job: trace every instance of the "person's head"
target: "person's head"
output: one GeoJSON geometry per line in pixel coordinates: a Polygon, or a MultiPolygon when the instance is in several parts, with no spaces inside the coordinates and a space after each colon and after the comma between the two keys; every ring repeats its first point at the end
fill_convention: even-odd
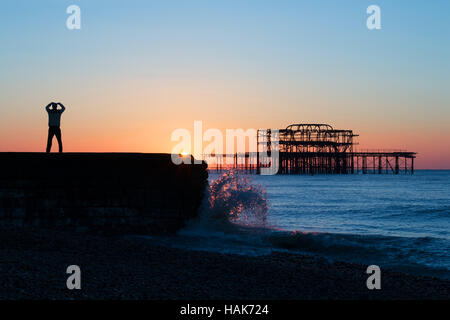
{"type": "Polygon", "coordinates": [[[51,106],[52,111],[53,110],[57,110],[58,105],[56,104],[58,103],[52,103],[51,106]]]}

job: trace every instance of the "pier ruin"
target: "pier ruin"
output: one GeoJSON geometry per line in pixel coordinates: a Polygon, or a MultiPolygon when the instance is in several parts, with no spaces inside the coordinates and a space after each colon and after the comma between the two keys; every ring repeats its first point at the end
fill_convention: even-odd
{"type": "Polygon", "coordinates": [[[356,149],[357,143],[355,138],[359,136],[351,130],[335,129],[327,124],[293,124],[283,129],[275,130],[267,129],[257,130],[257,150],[252,152],[237,152],[233,154],[205,154],[204,158],[208,164],[210,170],[217,171],[235,169],[244,171],[248,173],[260,173],[262,168],[272,165],[271,161],[277,161],[278,174],[385,174],[389,173],[398,174],[403,173],[414,174],[414,160],[417,153],[404,150],[368,150],[356,149]],[[277,152],[278,157],[271,157],[272,152],[277,152]]]}

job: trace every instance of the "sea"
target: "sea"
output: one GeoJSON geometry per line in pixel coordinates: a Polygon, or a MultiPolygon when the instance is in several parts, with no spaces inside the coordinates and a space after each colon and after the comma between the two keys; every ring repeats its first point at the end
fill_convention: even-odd
{"type": "Polygon", "coordinates": [[[370,265],[416,275],[425,275],[450,279],[450,170],[416,170],[414,174],[381,174],[327,175],[277,175],[271,176],[249,175],[234,171],[210,173],[208,190],[198,217],[188,222],[186,227],[173,236],[148,236],[152,241],[162,245],[191,250],[207,251],[252,256],[268,255],[274,252],[285,252],[293,254],[304,254],[322,257],[332,262],[336,260],[370,265]]]}

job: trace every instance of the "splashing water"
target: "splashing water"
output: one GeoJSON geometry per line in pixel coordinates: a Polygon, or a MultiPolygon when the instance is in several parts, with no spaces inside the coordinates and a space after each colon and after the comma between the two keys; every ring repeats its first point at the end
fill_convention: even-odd
{"type": "MultiPolygon", "coordinates": [[[[267,218],[269,206],[266,200],[266,191],[262,186],[253,183],[249,176],[242,175],[235,171],[228,171],[221,175],[218,175],[211,179],[201,207],[199,216],[187,222],[186,226],[177,232],[177,236],[166,240],[171,246],[188,249],[257,256],[270,253],[272,249],[266,243],[264,239],[267,231],[267,218]]],[[[156,241],[153,236],[152,240],[156,241]]]]}
{"type": "Polygon", "coordinates": [[[189,221],[175,236],[147,236],[154,243],[183,249],[255,256],[266,255],[272,252],[288,252],[294,254],[311,254],[334,260],[366,264],[380,262],[387,268],[408,273],[449,278],[448,196],[450,171],[436,173],[426,171],[413,176],[369,177],[361,176],[343,177],[331,176],[314,178],[286,176],[249,176],[230,171],[221,175],[213,173],[209,177],[209,185],[198,217],[189,221]],[[348,196],[348,190],[356,190],[353,197],[348,196]],[[267,192],[270,202],[266,201],[266,190],[263,186],[267,186],[267,192]],[[403,222],[406,216],[408,223],[403,222]]]}
{"type": "Polygon", "coordinates": [[[268,207],[265,188],[252,182],[249,176],[242,175],[235,171],[227,171],[219,177],[211,182],[209,188],[208,209],[208,213],[214,219],[222,219],[237,224],[249,226],[262,226],[266,225],[268,207]]]}

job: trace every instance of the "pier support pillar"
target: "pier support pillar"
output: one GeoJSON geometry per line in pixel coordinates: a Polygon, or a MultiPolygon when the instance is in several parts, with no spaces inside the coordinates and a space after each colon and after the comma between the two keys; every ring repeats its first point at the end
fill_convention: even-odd
{"type": "Polygon", "coordinates": [[[399,158],[397,155],[395,158],[395,174],[399,174],[399,158]]]}

